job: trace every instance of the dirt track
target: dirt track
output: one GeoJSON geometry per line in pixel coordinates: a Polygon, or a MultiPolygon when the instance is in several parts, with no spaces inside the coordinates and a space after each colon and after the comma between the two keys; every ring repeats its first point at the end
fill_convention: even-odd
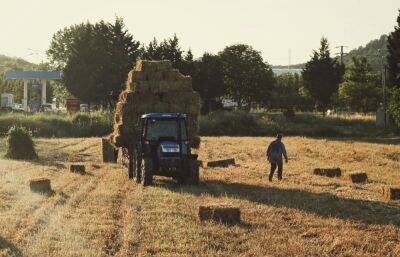
{"type": "Polygon", "coordinates": [[[144,188],[129,181],[125,170],[116,165],[100,163],[100,140],[96,138],[86,139],[42,139],[37,141],[40,162],[31,163],[0,159],[0,256],[341,256],[400,256],[400,209],[398,203],[387,204],[380,199],[380,186],[400,181],[399,162],[395,158],[400,151],[399,146],[373,143],[328,141],[300,138],[287,138],[287,147],[292,159],[286,168],[285,181],[280,183],[267,184],[265,171],[268,167],[264,157],[265,146],[270,139],[262,138],[205,138],[200,155],[204,161],[234,155],[238,165],[223,169],[201,169],[201,185],[194,187],[180,187],[168,179],[157,179],[155,186],[144,188]],[[210,202],[235,204],[241,208],[243,223],[236,226],[213,224],[200,225],[197,220],[197,206],[210,202]],[[369,172],[370,183],[355,185],[346,180],[317,177],[311,174],[312,167],[340,166],[347,172],[359,169],[369,172]],[[28,183],[30,178],[49,177],[55,194],[51,197],[30,193],[28,183]],[[87,175],[67,173],[66,164],[70,161],[77,161],[101,166],[89,171],[87,175]]]}

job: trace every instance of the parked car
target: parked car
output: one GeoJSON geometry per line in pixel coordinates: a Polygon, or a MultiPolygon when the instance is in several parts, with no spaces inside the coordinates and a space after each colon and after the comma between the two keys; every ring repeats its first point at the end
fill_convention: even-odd
{"type": "Polygon", "coordinates": [[[43,112],[47,113],[54,112],[55,109],[52,104],[42,104],[39,109],[39,112],[43,112]]]}

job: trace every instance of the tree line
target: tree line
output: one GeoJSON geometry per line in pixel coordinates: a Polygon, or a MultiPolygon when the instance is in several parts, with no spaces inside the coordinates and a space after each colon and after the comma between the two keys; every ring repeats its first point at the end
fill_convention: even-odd
{"type": "MultiPolygon", "coordinates": [[[[126,28],[124,22],[120,17],[113,22],[81,23],[63,29],[54,34],[48,52],[52,67],[63,71],[63,84],[70,93],[88,103],[105,105],[116,99],[123,88],[127,73],[132,70],[137,59],[159,60],[168,58],[176,68],[186,75],[192,75],[194,89],[198,91],[203,101],[203,112],[205,113],[221,108],[221,99],[226,98],[233,99],[240,109],[247,110],[254,108],[283,109],[287,115],[293,115],[294,110],[319,110],[324,112],[329,108],[340,107],[344,109],[365,113],[375,111],[382,106],[381,72],[374,71],[366,57],[352,57],[351,64],[346,66],[331,56],[327,39],[322,37],[320,48],[314,51],[300,74],[290,74],[274,75],[272,68],[262,57],[260,52],[248,45],[237,44],[226,47],[216,54],[204,53],[200,58],[194,59],[191,49],[183,50],[176,35],[170,38],[159,41],[155,39],[146,45],[140,43],[126,28]]],[[[395,110],[400,109],[395,103],[400,93],[395,89],[399,87],[400,39],[400,15],[399,13],[398,24],[388,38],[388,62],[389,108],[395,117],[395,110]]]]}

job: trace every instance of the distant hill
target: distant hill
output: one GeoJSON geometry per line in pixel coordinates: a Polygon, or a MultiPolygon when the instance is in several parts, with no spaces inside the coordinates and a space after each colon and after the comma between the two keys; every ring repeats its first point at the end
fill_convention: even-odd
{"type": "Polygon", "coordinates": [[[347,66],[348,65],[352,63],[352,57],[356,56],[359,57],[363,56],[366,57],[371,65],[372,69],[376,71],[380,71],[381,69],[381,56],[384,56],[384,60],[386,63],[386,57],[388,53],[387,48],[387,35],[383,35],[378,39],[376,39],[371,41],[364,46],[361,46],[356,49],[350,51],[344,58],[344,62],[347,66]]]}
{"type": "MultiPolygon", "coordinates": [[[[387,48],[387,35],[383,35],[378,39],[372,40],[364,46],[359,47],[350,51],[349,53],[344,56],[344,62],[347,67],[352,63],[352,58],[355,56],[359,57],[363,56],[367,58],[369,63],[371,64],[371,68],[375,71],[381,71],[381,56],[384,56],[384,62],[386,62],[386,57],[388,53],[387,48]]],[[[291,68],[296,69],[301,69],[305,66],[305,62],[300,64],[291,65],[291,68]]],[[[288,67],[281,65],[273,66],[273,69],[285,69],[288,67]]]]}
{"type": "Polygon", "coordinates": [[[18,58],[10,57],[0,54],[0,73],[1,75],[4,71],[11,70],[33,70],[37,69],[38,65],[36,64],[31,63],[21,58],[18,58]]]}
{"type": "MultiPolygon", "coordinates": [[[[290,65],[290,69],[303,69],[305,65],[305,63],[300,63],[302,64],[298,64],[290,65]]],[[[288,69],[288,65],[274,65],[273,68],[280,69],[288,69]]]]}

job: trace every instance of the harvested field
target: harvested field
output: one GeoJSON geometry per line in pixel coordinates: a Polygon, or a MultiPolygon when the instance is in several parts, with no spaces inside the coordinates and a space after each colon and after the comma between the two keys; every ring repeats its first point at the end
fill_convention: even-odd
{"type": "MultiPolygon", "coordinates": [[[[35,141],[40,159],[30,162],[0,159],[0,256],[245,256],[400,256],[400,202],[382,200],[382,187],[395,186],[400,180],[400,164],[386,153],[400,153],[400,145],[389,145],[390,139],[383,142],[372,142],[314,139],[298,137],[283,138],[291,161],[285,166],[284,181],[267,183],[268,163],[265,158],[265,147],[272,138],[252,137],[204,137],[199,151],[199,158],[205,162],[232,157],[237,165],[224,168],[201,168],[200,173],[201,182],[199,186],[179,186],[169,179],[157,178],[154,186],[144,188],[128,180],[126,170],[115,164],[102,162],[101,138],[73,139],[39,139],[35,141]],[[240,208],[241,223],[231,226],[212,222],[200,224],[198,220],[198,207],[210,205],[233,206],[240,208]],[[354,185],[349,179],[324,177],[312,175],[316,167],[341,167],[343,177],[360,170],[368,174],[368,182],[354,185]],[[50,179],[53,195],[47,196],[31,192],[28,181],[42,177],[50,179]],[[68,165],[71,156],[78,159],[80,163],[87,165],[102,163],[95,169],[89,169],[86,176],[69,172],[68,165]]],[[[5,151],[0,142],[0,155],[5,151]]]]}

